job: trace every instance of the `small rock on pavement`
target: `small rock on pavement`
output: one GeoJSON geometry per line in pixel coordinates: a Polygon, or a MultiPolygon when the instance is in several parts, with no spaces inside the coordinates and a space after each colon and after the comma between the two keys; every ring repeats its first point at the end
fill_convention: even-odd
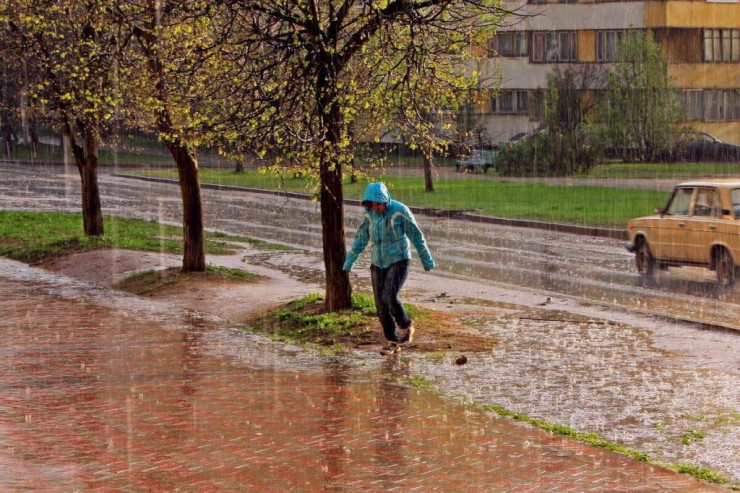
{"type": "Polygon", "coordinates": [[[462,355],[456,359],[455,363],[458,365],[463,365],[467,363],[468,361],[467,357],[464,355],[462,355]]]}

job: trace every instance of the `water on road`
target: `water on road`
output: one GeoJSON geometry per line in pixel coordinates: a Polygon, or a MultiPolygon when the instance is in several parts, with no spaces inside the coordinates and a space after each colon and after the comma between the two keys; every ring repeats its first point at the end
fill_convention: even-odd
{"type": "MultiPolygon", "coordinates": [[[[660,276],[656,285],[642,286],[634,269],[633,258],[618,241],[508,227],[471,224],[456,220],[419,217],[439,267],[432,276],[413,271],[404,292],[409,299],[456,313],[471,327],[497,337],[500,343],[492,353],[472,356],[464,368],[453,366],[454,354],[432,359],[409,352],[403,371],[412,376],[421,376],[448,395],[482,404],[496,405],[580,430],[594,432],[607,439],[646,452],[661,462],[699,464],[740,482],[740,334],[739,291],[718,291],[711,273],[698,269],[674,269],[660,276]],[[735,329],[721,331],[705,323],[735,329]]],[[[258,265],[320,284],[322,276],[319,209],[311,202],[267,195],[205,189],[206,227],[297,246],[300,252],[255,253],[244,258],[246,265],[258,265]]],[[[79,180],[75,172],[64,173],[52,168],[14,169],[0,167],[0,202],[4,207],[79,211],[79,180]]],[[[177,186],[105,176],[100,180],[105,213],[180,224],[180,201],[177,186]]],[[[210,347],[221,357],[227,356],[252,368],[254,361],[276,361],[280,371],[291,373],[284,365],[314,368],[316,356],[277,345],[254,356],[249,345],[216,344],[210,347]]],[[[367,289],[367,260],[364,255],[352,274],[354,286],[367,289]]],[[[360,213],[355,207],[346,208],[350,237],[360,213]]],[[[150,319],[160,325],[162,317],[150,319]]]]}
{"type": "Polygon", "coordinates": [[[0,489],[7,491],[161,491],[165,490],[220,491],[451,491],[461,489],[476,491],[568,491],[601,490],[720,491],[694,479],[484,413],[470,406],[452,403],[431,392],[413,388],[403,380],[414,372],[410,363],[393,357],[364,370],[340,359],[316,356],[306,360],[298,353],[238,331],[219,319],[194,317],[190,312],[37,271],[13,262],[0,260],[0,355],[0,489]],[[226,344],[233,350],[229,356],[219,349],[226,344]]]}

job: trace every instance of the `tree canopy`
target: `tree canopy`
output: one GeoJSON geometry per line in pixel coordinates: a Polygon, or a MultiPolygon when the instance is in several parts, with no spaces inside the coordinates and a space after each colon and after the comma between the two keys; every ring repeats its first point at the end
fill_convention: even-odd
{"type": "Polygon", "coordinates": [[[27,82],[27,87],[37,105],[41,106],[58,121],[61,129],[71,147],[81,177],[82,189],[82,206],[85,232],[91,236],[104,233],[97,180],[98,149],[105,129],[111,125],[120,96],[115,81],[115,61],[118,51],[118,26],[109,22],[109,3],[95,0],[74,1],[70,0],[50,1],[8,0],[0,4],[0,23],[4,50],[18,63],[33,66],[35,70],[24,73],[35,77],[27,82]]]}
{"type": "Polygon", "coordinates": [[[346,308],[351,304],[351,290],[347,274],[341,270],[346,252],[343,225],[343,169],[354,162],[354,141],[358,135],[372,136],[389,127],[411,128],[418,139],[436,129],[435,113],[454,108],[478,82],[478,74],[467,63],[485,50],[475,50],[476,42],[489,37],[505,13],[500,0],[231,0],[223,3],[230,12],[225,17],[235,24],[231,53],[234,66],[238,66],[242,92],[237,96],[232,117],[224,121],[223,133],[235,148],[251,147],[274,157],[276,165],[297,167],[318,179],[324,238],[324,258],[327,275],[327,308],[331,310],[346,308]]]}
{"type": "Polygon", "coordinates": [[[371,140],[390,130],[407,136],[411,144],[423,146],[426,154],[445,145],[452,115],[480,82],[475,60],[486,56],[486,43],[507,13],[503,0],[225,0],[217,3],[200,0],[39,1],[8,0],[0,10],[0,20],[26,44],[15,54],[37,58],[43,70],[36,86],[37,99],[59,113],[65,131],[89,129],[83,136],[80,157],[95,156],[103,127],[114,119],[156,133],[171,152],[178,167],[184,209],[185,249],[184,271],[206,268],[202,246],[203,221],[196,149],[209,146],[235,156],[250,151],[269,158],[275,167],[290,167],[314,178],[321,207],[328,310],[347,308],[352,301],[348,274],[340,270],[346,254],[343,209],[343,170],[353,165],[357,139],[371,140]]]}
{"type": "Polygon", "coordinates": [[[644,32],[635,30],[627,33],[618,44],[613,71],[607,77],[607,97],[602,99],[601,118],[609,132],[610,140],[614,143],[634,150],[631,157],[643,161],[654,161],[660,152],[667,149],[681,119],[680,103],[673,89],[667,68],[667,63],[657,44],[644,32]]]}

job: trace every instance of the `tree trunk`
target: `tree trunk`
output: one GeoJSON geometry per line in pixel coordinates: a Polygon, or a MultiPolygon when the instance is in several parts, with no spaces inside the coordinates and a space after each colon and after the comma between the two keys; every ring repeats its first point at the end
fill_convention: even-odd
{"type": "Polygon", "coordinates": [[[12,148],[11,144],[12,139],[12,135],[10,119],[10,109],[12,106],[10,94],[11,94],[9,79],[7,75],[7,69],[4,65],[0,67],[0,132],[2,139],[3,153],[6,157],[10,157],[12,148]]]}
{"type": "Polygon", "coordinates": [[[92,130],[85,123],[77,121],[77,125],[82,136],[82,147],[75,141],[75,137],[69,122],[65,122],[63,126],[64,135],[71,146],[81,180],[81,190],[84,235],[93,236],[99,236],[103,234],[104,230],[97,171],[98,165],[98,148],[97,141],[92,130]]]}
{"type": "Polygon", "coordinates": [[[352,291],[348,273],[342,269],[346,256],[346,252],[343,211],[343,192],[341,178],[341,166],[336,162],[334,167],[325,161],[321,166],[320,177],[321,181],[320,204],[321,208],[324,263],[326,271],[326,311],[333,312],[352,307],[352,291]]]}
{"type": "Polygon", "coordinates": [[[434,188],[432,172],[432,153],[431,149],[425,148],[422,149],[423,156],[424,166],[425,188],[426,192],[434,192],[434,188]]]}
{"type": "Polygon", "coordinates": [[[203,212],[198,163],[195,153],[189,146],[178,137],[171,137],[177,135],[171,114],[168,110],[169,100],[166,89],[163,63],[154,47],[157,41],[156,37],[140,30],[136,36],[141,36],[145,41],[142,45],[147,59],[148,65],[155,82],[155,93],[162,107],[157,114],[156,128],[163,139],[177,166],[183,210],[183,240],[184,246],[182,272],[204,272],[206,268],[203,212]]]}
{"type": "Polygon", "coordinates": [[[33,158],[37,158],[37,155],[39,142],[38,125],[36,119],[32,116],[30,123],[30,147],[32,154],[33,158]]]}
{"type": "MultiPolygon", "coordinates": [[[[344,227],[342,169],[341,162],[335,158],[330,158],[323,151],[320,166],[320,202],[322,221],[322,231],[324,262],[326,273],[326,280],[325,309],[330,312],[351,308],[352,304],[352,290],[348,273],[342,269],[346,256],[345,234],[344,227]]],[[[334,98],[327,98],[330,109],[326,114],[326,136],[331,148],[337,148],[341,138],[341,114],[339,107],[334,98]]]]}
{"type": "Polygon", "coordinates": [[[3,149],[3,153],[6,157],[10,157],[12,148],[12,133],[9,120],[9,116],[5,111],[0,114],[0,125],[2,136],[3,149]]]}
{"type": "Polygon", "coordinates": [[[22,89],[20,92],[20,104],[21,122],[24,144],[31,151],[33,159],[37,157],[36,152],[36,143],[33,135],[33,110],[29,94],[31,93],[26,60],[22,61],[22,89]]]}
{"type": "Polygon", "coordinates": [[[201,272],[206,271],[203,211],[197,158],[187,147],[179,143],[167,142],[166,144],[177,165],[183,209],[183,235],[184,247],[182,272],[201,272]]]}

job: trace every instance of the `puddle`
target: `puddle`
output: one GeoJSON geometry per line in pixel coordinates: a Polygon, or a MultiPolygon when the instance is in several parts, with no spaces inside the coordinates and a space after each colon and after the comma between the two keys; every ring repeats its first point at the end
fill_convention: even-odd
{"type": "Polygon", "coordinates": [[[537,484],[561,491],[588,487],[654,489],[668,485],[677,492],[698,486],[695,480],[502,419],[407,384],[423,368],[412,358],[368,358],[365,365],[319,356],[238,332],[220,320],[182,311],[0,260],[0,307],[5,315],[0,322],[0,467],[0,489],[69,490],[316,490],[421,491],[465,489],[482,490],[517,490],[537,484]]]}
{"type": "MultiPolygon", "coordinates": [[[[21,471],[0,479],[0,489],[89,489],[100,485],[132,489],[200,489],[204,484],[237,489],[264,487],[265,478],[280,476],[279,489],[449,489],[460,487],[513,489],[514,470],[554,469],[558,475],[547,488],[556,488],[562,470],[549,459],[600,454],[559,439],[502,439],[493,419],[399,384],[407,375],[431,381],[449,396],[507,408],[632,446],[668,462],[686,462],[712,469],[740,481],[740,393],[740,365],[737,334],[714,333],[680,322],[681,317],[736,326],[740,316],[739,292],[716,293],[710,272],[676,269],[660,276],[655,287],[639,285],[631,257],[617,241],[425,219],[423,226],[440,267],[432,276],[412,272],[406,292],[430,301],[430,293],[451,293],[438,301],[461,313],[469,302],[480,303],[470,321],[502,342],[491,354],[468,356],[468,365],[454,366],[455,354],[432,359],[410,353],[401,357],[404,367],[381,368],[383,358],[346,356],[340,375],[331,376],[337,360],[244,333],[221,319],[56,276],[0,259],[5,318],[0,337],[19,336],[24,345],[0,343],[2,374],[16,374],[21,364],[28,379],[2,383],[0,406],[0,470],[21,471]],[[514,305],[532,306],[556,297],[552,306],[596,321],[602,313],[610,323],[534,319],[518,314],[514,305]],[[492,318],[485,307],[507,307],[492,318]],[[48,325],[34,325],[43,314],[48,325]],[[401,458],[387,459],[400,448],[401,458]],[[669,317],[652,318],[649,310],[669,317]],[[508,451],[502,444],[519,443],[508,451]]],[[[248,260],[312,283],[321,281],[320,223],[315,203],[208,191],[206,212],[208,227],[288,244],[302,252],[257,253],[248,260]]],[[[0,195],[8,207],[79,211],[78,175],[1,169],[0,195]]],[[[104,212],[179,224],[180,216],[177,187],[101,177],[104,212]]],[[[368,288],[366,255],[352,274],[353,285],[368,288]]],[[[634,476],[648,482],[655,472],[642,470],[634,476]]],[[[358,216],[348,209],[348,233],[358,216]]]]}
{"type": "Polygon", "coordinates": [[[690,359],[680,353],[653,347],[651,335],[646,331],[625,325],[599,322],[560,321],[552,313],[550,322],[538,314],[524,316],[520,313],[501,317],[475,316],[468,320],[478,328],[487,332],[501,341],[490,354],[468,355],[468,365],[457,371],[452,371],[452,358],[440,366],[420,357],[414,360],[415,369],[449,395],[481,404],[498,406],[580,431],[597,433],[603,438],[649,454],[653,458],[672,463],[697,463],[735,478],[740,478],[740,417],[737,406],[740,401],[740,377],[737,373],[696,368],[690,359]],[[691,430],[697,431],[702,437],[685,445],[682,438],[691,430]],[[685,416],[696,416],[694,420],[686,421],[685,416]]]}

